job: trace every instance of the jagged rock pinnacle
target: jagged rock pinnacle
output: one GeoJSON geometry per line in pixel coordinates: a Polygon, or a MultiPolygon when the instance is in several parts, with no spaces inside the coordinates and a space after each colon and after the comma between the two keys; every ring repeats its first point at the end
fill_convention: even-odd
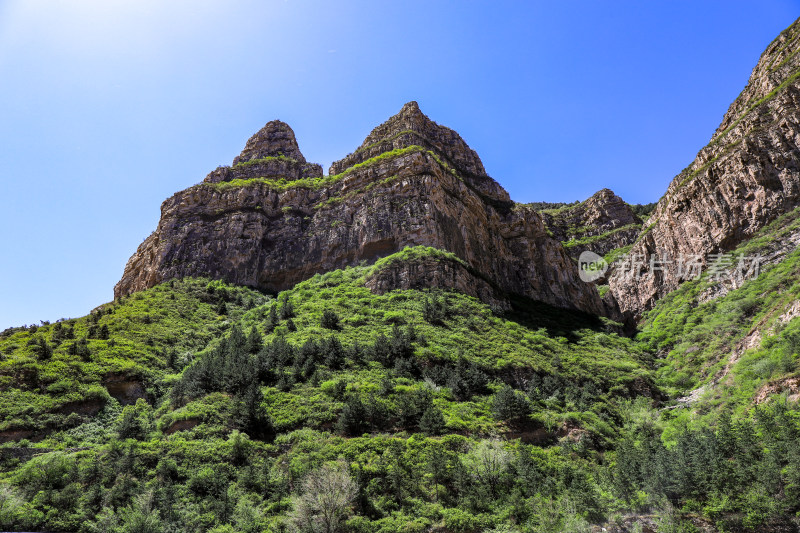
{"type": "Polygon", "coordinates": [[[555,238],[563,243],[568,243],[566,249],[568,254],[577,259],[583,251],[588,250],[603,256],[613,250],[633,243],[641,227],[641,221],[629,206],[609,188],[603,188],[579,204],[552,212],[541,212],[545,224],[555,238]],[[577,244],[581,239],[586,242],[577,244]]]}
{"type": "Polygon", "coordinates": [[[409,115],[414,115],[414,114],[418,115],[425,116],[421,111],[417,102],[415,101],[410,101],[404,104],[399,113],[400,116],[409,115]]]}
{"type": "Polygon", "coordinates": [[[357,150],[340,161],[334,162],[330,168],[330,174],[337,174],[349,167],[387,151],[412,145],[418,145],[435,152],[458,170],[470,176],[484,177],[487,173],[477,153],[468,146],[458,133],[433,121],[421,111],[416,101],[408,101],[399,112],[372,130],[357,150]]]}
{"type": "Polygon", "coordinates": [[[255,159],[268,157],[283,156],[305,163],[305,159],[299,148],[293,131],[289,125],[279,120],[274,120],[269,122],[260,130],[248,140],[244,149],[233,161],[233,165],[255,159]]]}

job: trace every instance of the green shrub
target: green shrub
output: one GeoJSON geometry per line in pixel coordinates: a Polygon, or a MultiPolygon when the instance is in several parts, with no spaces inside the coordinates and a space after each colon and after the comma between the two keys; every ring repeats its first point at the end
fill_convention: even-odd
{"type": "Polygon", "coordinates": [[[325,309],[322,314],[320,322],[321,327],[332,330],[338,330],[340,326],[339,325],[340,320],[338,314],[332,310],[329,309],[325,309]]]}
{"type": "Polygon", "coordinates": [[[530,412],[530,408],[524,394],[515,390],[508,385],[504,385],[492,398],[492,412],[495,418],[499,420],[508,421],[526,416],[530,412]]]}
{"type": "Polygon", "coordinates": [[[430,405],[423,413],[420,419],[419,426],[420,430],[427,435],[432,436],[441,434],[445,428],[445,420],[441,410],[434,405],[430,405]]]}

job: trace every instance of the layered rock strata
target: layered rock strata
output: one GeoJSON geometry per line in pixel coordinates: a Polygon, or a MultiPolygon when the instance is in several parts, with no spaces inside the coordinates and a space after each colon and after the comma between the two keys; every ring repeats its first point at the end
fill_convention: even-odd
{"type": "Polygon", "coordinates": [[[470,268],[457,274],[433,272],[441,266],[417,265],[413,274],[388,276],[375,281],[375,290],[388,290],[396,286],[425,285],[459,289],[469,284],[464,276],[474,276],[475,295],[493,303],[510,292],[558,306],[599,314],[606,311],[594,287],[579,280],[576,266],[557,241],[549,236],[540,216],[531,209],[511,203],[506,191],[487,175],[479,158],[456,133],[429,120],[413,101],[371,133],[357,151],[331,166],[331,175],[323,176],[304,160],[290,127],[275,120],[254,136],[232,166],[215,170],[200,184],[173,195],[162,204],[159,226],[141,245],[129,261],[114,293],[117,298],[155,285],[165,280],[187,276],[204,276],[273,291],[283,290],[318,273],[383,258],[408,246],[424,245],[453,253],[470,268]],[[427,282],[408,281],[408,275],[427,282]]]}
{"type": "Polygon", "coordinates": [[[545,210],[541,212],[544,223],[554,238],[562,242],[568,254],[577,259],[583,251],[589,250],[603,257],[613,250],[632,244],[641,230],[642,222],[629,205],[609,189],[602,189],[580,204],[553,210],[545,210]]]}
{"type": "Polygon", "coordinates": [[[677,287],[692,271],[683,272],[674,265],[698,254],[707,265],[709,255],[730,250],[781,214],[800,203],[800,31],[800,22],[796,22],[775,39],[761,56],[745,88],[730,107],[708,145],[700,151],[694,161],[673,180],[631,250],[632,257],[644,258],[643,266],[628,270],[617,269],[610,281],[611,291],[623,312],[634,318],[653,306],[655,301],[677,287]]]}

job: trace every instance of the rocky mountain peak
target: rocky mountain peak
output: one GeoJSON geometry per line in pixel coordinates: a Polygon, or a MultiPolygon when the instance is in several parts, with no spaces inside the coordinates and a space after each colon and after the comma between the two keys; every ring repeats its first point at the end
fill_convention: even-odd
{"type": "Polygon", "coordinates": [[[616,195],[611,189],[607,188],[603,188],[598,191],[591,196],[587,201],[596,201],[609,202],[607,201],[616,202],[617,200],[621,201],[621,198],[616,195]]]}
{"type": "Polygon", "coordinates": [[[632,243],[641,228],[641,221],[628,204],[611,190],[605,187],[581,203],[560,208],[542,211],[542,217],[550,233],[563,244],[570,255],[577,258],[583,251],[588,250],[604,255],[613,250],[632,243]]]}
{"type": "Polygon", "coordinates": [[[412,100],[403,105],[398,115],[415,115],[413,114],[419,115],[427,119],[421,111],[419,107],[418,102],[412,100]]]}
{"type": "Polygon", "coordinates": [[[232,166],[219,167],[207,175],[204,181],[210,183],[228,182],[234,180],[247,180],[257,178],[272,178],[292,181],[307,178],[319,178],[324,175],[321,165],[307,162],[300,150],[294,133],[289,125],[279,120],[274,120],[269,122],[248,140],[244,149],[233,161],[232,166]]]}
{"type": "Polygon", "coordinates": [[[577,267],[559,243],[548,235],[540,216],[528,206],[514,206],[505,190],[485,173],[479,158],[454,131],[436,124],[422,113],[415,102],[410,102],[396,115],[373,130],[360,149],[332,167],[331,175],[323,179],[321,167],[303,161],[291,128],[280,122],[271,122],[249,140],[246,147],[231,167],[218,167],[200,184],[175,194],[163,203],[158,228],[131,257],[115,290],[117,298],[173,278],[202,276],[271,291],[282,291],[316,274],[380,259],[410,248],[436,249],[453,255],[448,260],[433,256],[382,267],[366,282],[371,291],[380,292],[397,288],[430,287],[461,290],[504,309],[510,305],[510,295],[517,295],[559,306],[601,315],[607,311],[596,289],[580,280],[577,267]]]}
{"type": "Polygon", "coordinates": [[[423,113],[416,101],[410,101],[403,105],[400,111],[386,122],[387,129],[386,134],[397,133],[408,130],[423,133],[437,126],[439,126],[423,113]]]}
{"type": "Polygon", "coordinates": [[[300,150],[293,131],[289,125],[279,120],[273,120],[268,123],[248,140],[244,149],[233,161],[233,165],[257,159],[284,156],[302,163],[307,162],[300,150]]]}
{"type": "Polygon", "coordinates": [[[629,224],[638,223],[639,219],[628,204],[611,190],[606,187],[597,192],[584,202],[584,211],[588,221],[594,225],[616,227],[629,224]]]}
{"type": "Polygon", "coordinates": [[[332,164],[329,174],[337,174],[352,166],[377,155],[395,149],[418,145],[434,152],[459,171],[470,176],[485,177],[486,171],[477,153],[471,149],[458,133],[433,121],[421,111],[417,101],[410,101],[403,106],[399,112],[372,130],[357,150],[343,159],[332,164]]]}

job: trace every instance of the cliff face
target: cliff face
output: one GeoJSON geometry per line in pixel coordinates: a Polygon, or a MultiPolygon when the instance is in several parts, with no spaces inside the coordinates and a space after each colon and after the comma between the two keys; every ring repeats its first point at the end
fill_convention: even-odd
{"type": "Polygon", "coordinates": [[[580,204],[556,209],[543,210],[541,214],[545,225],[556,240],[561,241],[569,255],[574,258],[578,258],[582,252],[588,250],[602,256],[616,249],[632,244],[641,229],[642,222],[629,206],[610,189],[602,189],[580,204]]]}
{"type": "Polygon", "coordinates": [[[495,304],[509,292],[560,306],[600,314],[605,309],[594,287],[579,280],[576,267],[556,240],[549,237],[538,213],[512,203],[504,189],[487,175],[479,158],[456,133],[429,120],[413,101],[371,133],[359,150],[332,165],[330,176],[322,176],[318,166],[305,162],[289,126],[273,121],[251,139],[232,167],[217,168],[200,184],[174,195],[162,204],[159,226],[130,259],[114,294],[118,297],[153,286],[167,279],[188,276],[204,276],[270,290],[283,290],[315,274],[383,257],[409,246],[424,245],[452,252],[470,268],[432,266],[424,261],[371,281],[376,291],[421,284],[451,288],[473,285],[475,295],[495,304]]]}
{"type": "MultiPolygon", "coordinates": [[[[696,254],[706,259],[707,254],[729,251],[738,243],[748,238],[772,220],[800,202],[800,79],[800,20],[783,32],[766,49],[754,69],[746,87],[730,107],[708,145],[701,150],[694,161],[674,179],[645,226],[631,252],[646,258],[654,256],[674,261],[696,254]]],[[[617,269],[610,282],[611,290],[622,311],[635,317],[651,307],[657,299],[672,290],[684,280],[677,268],[651,271],[646,260],[642,275],[637,278],[617,269]]]]}

